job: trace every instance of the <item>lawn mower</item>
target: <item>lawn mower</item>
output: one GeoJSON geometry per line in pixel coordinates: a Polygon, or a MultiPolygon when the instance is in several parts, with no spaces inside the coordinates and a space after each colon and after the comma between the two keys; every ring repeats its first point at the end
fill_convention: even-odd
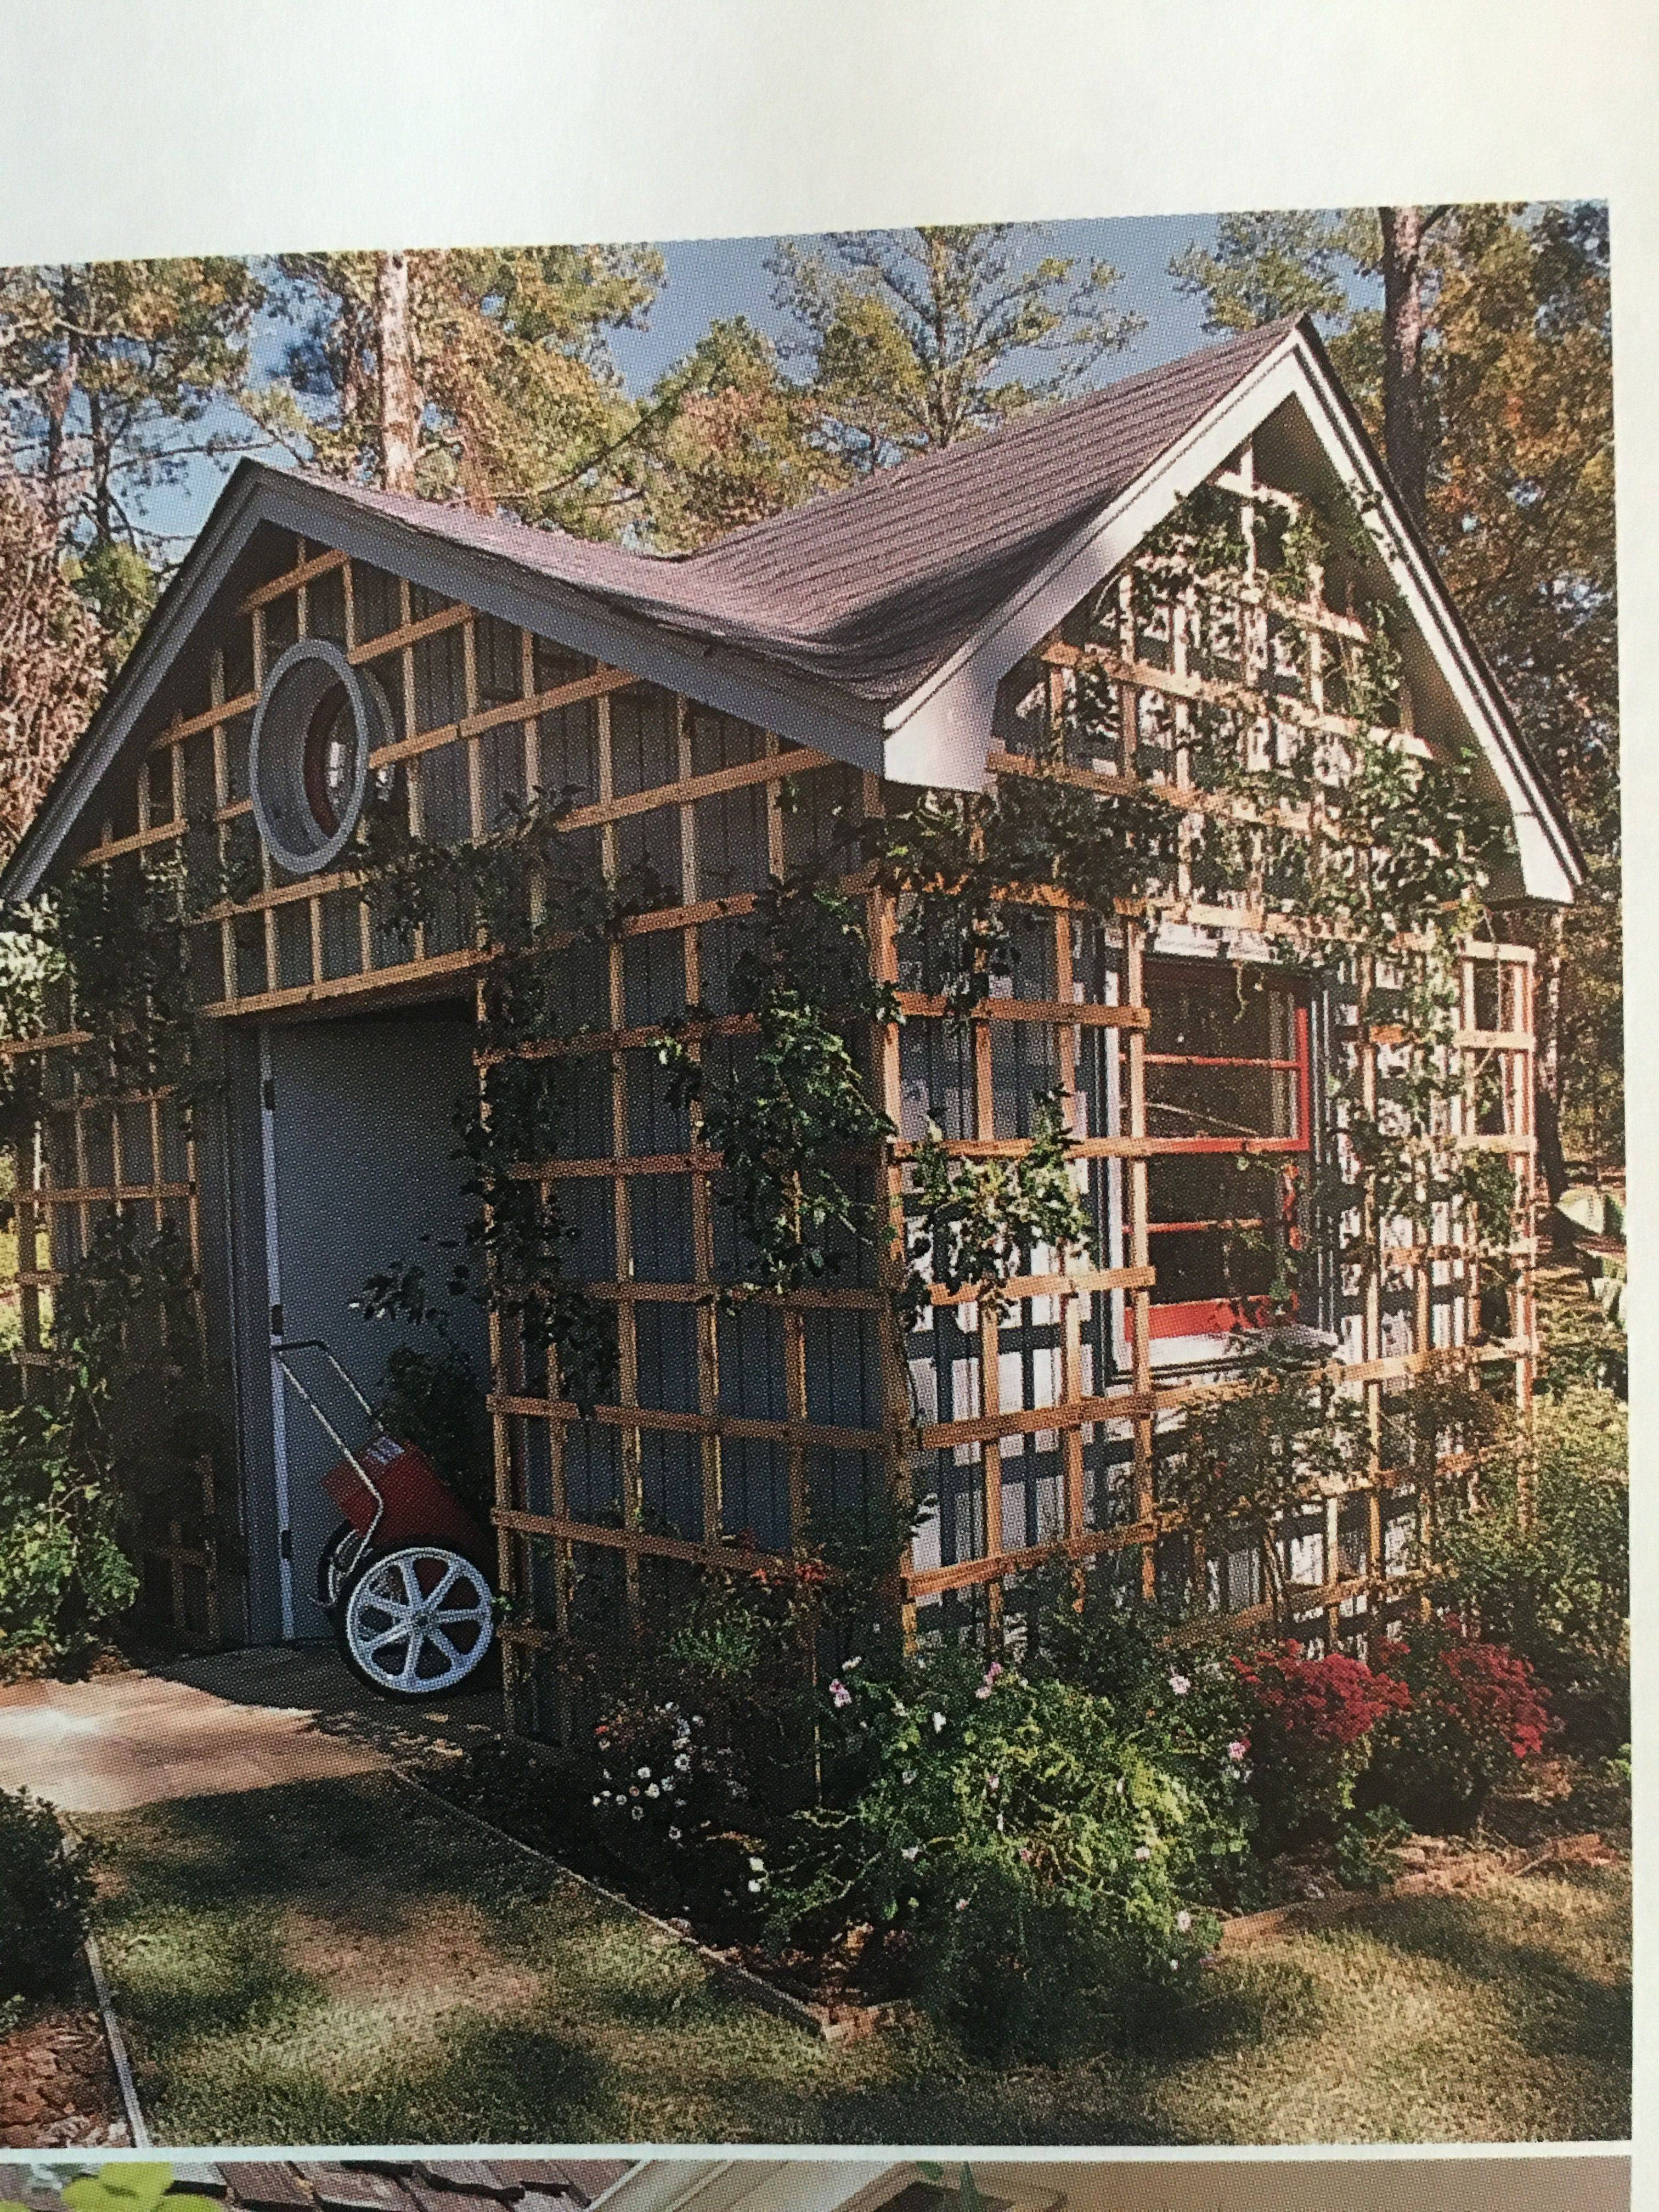
{"type": "Polygon", "coordinates": [[[423,1698],[453,1692],[477,1671],[494,1641],[494,1593],[485,1564],[490,1550],[488,1538],[418,1448],[386,1433],[365,1395],[327,1345],[319,1339],[272,1343],[271,1354],[287,1383],[311,1412],[343,1457],[323,1479],[322,1487],[345,1516],[323,1547],[318,1565],[317,1600],[329,1618],[347,1664],[370,1687],[390,1698],[423,1698]],[[354,1451],[295,1371],[292,1358],[303,1352],[321,1354],[373,1425],[369,1441],[354,1451]]]}

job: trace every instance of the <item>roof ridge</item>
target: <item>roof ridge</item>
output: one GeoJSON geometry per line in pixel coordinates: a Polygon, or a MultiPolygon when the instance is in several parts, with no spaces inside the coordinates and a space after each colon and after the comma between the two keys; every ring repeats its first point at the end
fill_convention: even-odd
{"type": "Polygon", "coordinates": [[[703,546],[684,550],[659,550],[583,536],[558,525],[536,523],[499,507],[482,510],[461,498],[394,492],[305,467],[284,472],[326,489],[362,497],[393,514],[407,511],[415,527],[422,513],[454,515],[542,542],[562,543],[637,564],[641,574],[665,570],[690,574],[716,567],[732,549],[748,546],[769,533],[787,534],[791,526],[810,512],[815,518],[865,498],[913,487],[921,477],[937,475],[994,446],[1006,447],[1048,430],[1060,417],[1073,417],[1109,401],[1132,400],[1147,384],[1188,368],[1210,367],[1235,349],[1255,356],[1267,352],[1306,317],[1280,318],[1141,368],[1087,392],[1033,406],[947,447],[925,448],[873,470],[856,482],[745,524],[703,546]]]}
{"type": "Polygon", "coordinates": [[[970,453],[980,454],[994,443],[1006,445],[1052,426],[1058,417],[1076,415],[1103,402],[1132,397],[1146,384],[1190,366],[1208,366],[1233,349],[1262,355],[1308,318],[1297,314],[1235,332],[1212,344],[1200,346],[1069,398],[1036,404],[946,447],[922,448],[896,462],[876,467],[854,483],[814,495],[798,505],[761,518],[686,554],[656,556],[681,561],[690,568],[711,562],[733,546],[746,544],[810,510],[820,517],[828,507],[842,506],[877,491],[914,483],[920,475],[938,473],[970,453]]]}

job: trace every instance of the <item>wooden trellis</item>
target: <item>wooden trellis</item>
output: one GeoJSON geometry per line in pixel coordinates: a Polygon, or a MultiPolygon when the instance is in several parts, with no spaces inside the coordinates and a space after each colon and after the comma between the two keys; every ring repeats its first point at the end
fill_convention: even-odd
{"type": "MultiPolygon", "coordinates": [[[[994,1626],[1027,1576],[1054,1560],[1124,1554],[1150,1595],[1172,1574],[1238,1613],[1261,1601],[1223,1555],[1206,1559],[1158,1492],[1161,1443],[1184,1410],[1230,1386],[1221,1340],[1171,1334],[1158,1260],[1215,1228],[1168,1214],[1169,1163],[1236,1154],[1280,1171],[1338,1140],[1316,1103],[1315,1061],[1369,1103],[1389,1079],[1388,1030],[1284,984],[1275,1048],[1229,1055],[1159,1046],[1176,971],[1264,974],[1267,940],[1295,926],[1237,902],[1203,904],[1183,864],[1171,897],[1100,917],[1049,891],[1027,900],[1013,983],[959,1018],[919,968],[903,902],[849,860],[843,885],[864,901],[874,975],[896,986],[904,1022],[877,1025],[867,1042],[871,1094],[900,1135],[856,1168],[862,1191],[897,1224],[916,1143],[931,1119],[955,1158],[1017,1158],[1042,1083],[1067,1093],[1100,1243],[1089,1262],[1054,1261],[1008,1285],[1006,1312],[939,1288],[908,1344],[890,1327],[897,1246],[872,1233],[825,1285],[721,1310],[714,1293],[738,1271],[723,1173],[696,1108],[671,1109],[653,1047],[691,1008],[693,1054],[740,1054],[745,1021],[722,1008],[732,936],[761,889],[828,836],[832,810],[874,817],[902,796],[843,766],[330,550],[293,541],[201,660],[197,705],[155,734],[78,865],[173,849],[198,893],[193,957],[204,1019],[264,1019],[476,988],[490,951],[464,910],[400,939],[377,920],[356,872],[289,879],[257,841],[247,792],[246,734],[267,667],[298,636],[327,636],[381,684],[397,733],[370,757],[378,790],[418,841],[479,839],[536,794],[562,794],[562,833],[611,884],[647,865],[665,891],[607,943],[592,1024],[539,1048],[580,1055],[590,1108],[568,1149],[520,1171],[560,1196],[586,1287],[617,1314],[619,1389],[586,1421],[498,1315],[491,1319],[492,1417],[509,1705],[527,1726],[548,1720],[547,1650],[598,1613],[648,1613],[676,1579],[786,1555],[815,1513],[898,1489],[918,1461],[939,1506],[902,1569],[900,1600],[913,1626],[994,1626]],[[1230,1060],[1273,1103],[1271,1123],[1219,1143],[1170,1133],[1171,1084],[1230,1060]]],[[[1194,595],[1150,588],[1134,562],[1006,680],[989,767],[998,777],[1057,774],[1091,791],[1154,791],[1187,820],[1221,801],[1193,784],[1191,715],[1206,707],[1334,739],[1353,727],[1325,696],[1328,648],[1364,638],[1363,622],[1324,601],[1316,573],[1304,603],[1282,603],[1251,566],[1231,609],[1228,652],[1194,595]],[[1042,761],[1033,732],[1058,732],[1083,667],[1110,682],[1115,728],[1042,761]]],[[[1447,1215],[1430,1239],[1401,1243],[1387,1224],[1322,1291],[1345,1383],[1365,1401],[1370,1463],[1285,1527],[1283,1559],[1302,1613],[1327,1638],[1359,1632],[1404,1601],[1416,1490],[1386,1458],[1388,1401],[1427,1372],[1508,1365],[1519,1405],[1529,1398],[1534,1333],[1528,1237],[1516,1238],[1504,1328],[1494,1330],[1468,1225],[1447,1215]]],[[[88,1236],[92,1210],[137,1206],[180,1220],[200,1261],[195,1151],[167,1093],[112,1101],[83,1090],[67,1035],[7,1042],[70,1066],[18,1186],[24,1364],[51,1358],[43,1295],[88,1236]],[[148,1149],[132,1152],[132,1115],[148,1116],[148,1149]]],[[[1523,946],[1471,943],[1462,954],[1460,1143],[1503,1151],[1522,1179],[1517,1222],[1532,1221],[1532,953],[1523,946]]],[[[220,1631],[210,1491],[196,1539],[183,1521],[154,1547],[174,1611],[220,1631]]],[[[1254,480],[1247,455],[1223,479],[1247,517],[1289,496],[1254,480]]]]}

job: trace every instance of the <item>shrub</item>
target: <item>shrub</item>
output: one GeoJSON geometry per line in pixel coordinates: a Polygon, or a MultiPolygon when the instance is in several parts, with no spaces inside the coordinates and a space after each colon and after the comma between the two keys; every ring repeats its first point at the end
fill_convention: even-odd
{"type": "Polygon", "coordinates": [[[1437,1544],[1444,1570],[1437,1595],[1488,1637],[1527,1660],[1544,1688],[1569,1740],[1601,1753],[1615,1750],[1630,1735],[1628,1503],[1626,1408],[1605,1391],[1581,1389],[1535,1405],[1532,1519],[1522,1523],[1519,1470],[1512,1457],[1483,1471],[1479,1510],[1443,1524],[1437,1544]]]}
{"type": "Polygon", "coordinates": [[[592,1734],[592,1825],[599,1847],[630,1882],[669,1910],[684,1907],[723,1934],[753,1936],[766,1912],[766,1859],[771,1837],[812,1790],[813,1687],[802,1636],[800,1595],[792,1587],[751,1577],[700,1594],[671,1632],[635,1656],[626,1686],[610,1698],[592,1734]]]}
{"type": "Polygon", "coordinates": [[[91,1893],[91,1878],[82,1859],[64,1856],[63,1832],[54,1812],[24,1791],[0,1793],[0,2004],[15,1998],[34,2001],[60,1990],[87,1932],[91,1893]]]}
{"type": "Polygon", "coordinates": [[[64,1423],[45,1401],[36,1399],[0,1412],[0,1678],[38,1670],[72,1656],[92,1641],[96,1626],[129,1607],[137,1593],[137,1577],[118,1541],[119,1507],[112,1482],[89,1468],[73,1446],[64,1423]]]}
{"type": "Polygon", "coordinates": [[[1249,1784],[1269,1850],[1334,1838],[1354,1805],[1356,1783],[1367,1761],[1373,1732],[1387,1715],[1405,1706],[1410,1695],[1401,1681],[1339,1652],[1309,1659],[1298,1642],[1290,1640],[1232,1660],[1245,1702],[1249,1784]]]}
{"type": "Polygon", "coordinates": [[[1460,1828],[1474,1825],[1493,1787],[1514,1776],[1522,1761],[1541,1751],[1552,1723],[1528,1662],[1499,1644],[1460,1638],[1455,1620],[1419,1623],[1401,1640],[1382,1644],[1376,1653],[1378,1669],[1406,1692],[1378,1735],[1365,1794],[1377,1803],[1388,1803],[1420,1828],[1460,1828]]]}
{"type": "Polygon", "coordinates": [[[797,1814],[781,1864],[770,1872],[772,1936],[822,1941],[835,1930],[865,1923],[890,1936],[923,2003],[975,2045],[1042,2051],[1103,2026],[1139,1991],[1189,1992],[1216,1929],[1201,1901],[1213,1891],[1216,1865],[1236,1863],[1246,1851],[1249,1815],[1238,1783],[1219,1778],[1233,1811],[1227,1820],[1185,1779],[1158,1716],[1139,1722],[1085,1690],[947,1651],[933,1654],[878,1678],[850,1662],[827,1688],[825,1802],[797,1814]]]}

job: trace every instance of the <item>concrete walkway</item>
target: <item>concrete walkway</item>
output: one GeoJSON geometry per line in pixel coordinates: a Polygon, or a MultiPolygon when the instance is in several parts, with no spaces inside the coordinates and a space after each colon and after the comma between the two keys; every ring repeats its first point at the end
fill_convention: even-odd
{"type": "Polygon", "coordinates": [[[0,1789],[27,1788],[70,1813],[112,1813],[162,1800],[240,1792],[368,1771],[433,1749],[459,1751],[498,1732],[499,1694],[488,1688],[425,1706],[393,1705],[361,1686],[330,1647],[288,1647],[219,1654],[70,1683],[39,1681],[0,1687],[0,1789]]]}

